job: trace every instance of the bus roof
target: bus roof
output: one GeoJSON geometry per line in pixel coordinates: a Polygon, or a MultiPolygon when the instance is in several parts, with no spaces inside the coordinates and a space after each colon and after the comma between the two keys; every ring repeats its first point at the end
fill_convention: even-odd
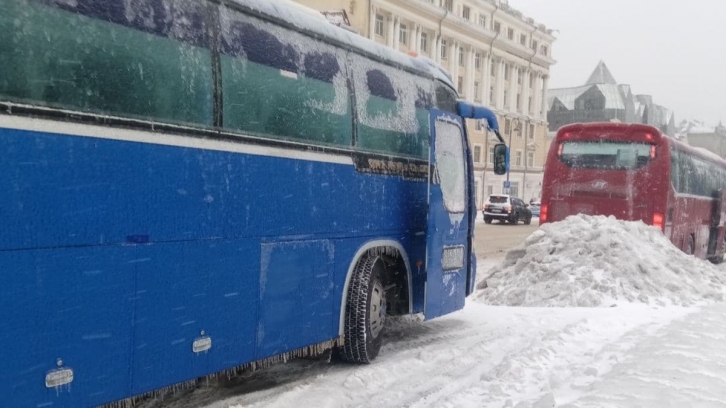
{"type": "Polygon", "coordinates": [[[319,17],[308,8],[303,9],[290,0],[225,0],[226,2],[265,16],[273,20],[286,23],[302,31],[329,42],[350,48],[386,63],[394,65],[444,82],[453,89],[455,88],[450,76],[439,66],[429,59],[413,57],[399,51],[377,43],[363,36],[353,33],[329,23],[321,13],[319,17]]]}

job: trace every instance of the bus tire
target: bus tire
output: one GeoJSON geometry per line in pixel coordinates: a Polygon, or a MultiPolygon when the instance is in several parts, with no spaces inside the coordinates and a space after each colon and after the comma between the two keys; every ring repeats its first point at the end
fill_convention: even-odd
{"type": "Polygon", "coordinates": [[[386,293],[383,281],[383,275],[385,271],[385,264],[381,256],[374,256],[369,254],[359,261],[353,272],[348,290],[344,324],[344,344],[339,350],[339,354],[342,359],[349,362],[368,364],[378,355],[381,347],[386,317],[386,293]]]}

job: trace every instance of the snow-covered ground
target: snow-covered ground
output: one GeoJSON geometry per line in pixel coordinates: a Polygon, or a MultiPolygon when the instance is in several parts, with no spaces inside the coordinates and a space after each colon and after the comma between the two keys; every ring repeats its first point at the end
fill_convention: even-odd
{"type": "Polygon", "coordinates": [[[211,385],[167,401],[142,404],[146,407],[394,407],[514,407],[519,408],[582,407],[726,407],[726,304],[722,303],[724,266],[717,267],[676,251],[656,230],[639,223],[626,223],[602,217],[574,217],[561,223],[546,225],[527,239],[525,245],[499,260],[480,262],[479,285],[487,287],[468,299],[465,310],[426,323],[411,317],[393,320],[387,329],[385,345],[372,365],[361,366],[305,360],[278,365],[223,384],[211,385]],[[530,307],[494,306],[486,303],[519,304],[530,307]],[[583,302],[591,307],[576,307],[583,299],[600,300],[583,302]]]}

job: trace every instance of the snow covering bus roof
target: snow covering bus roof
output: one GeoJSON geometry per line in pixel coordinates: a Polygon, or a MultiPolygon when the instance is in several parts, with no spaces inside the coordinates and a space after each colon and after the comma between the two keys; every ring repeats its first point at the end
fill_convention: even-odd
{"type": "Polygon", "coordinates": [[[227,5],[244,9],[275,22],[292,26],[299,31],[309,35],[314,38],[353,49],[366,56],[377,60],[421,75],[439,80],[445,83],[454,90],[454,85],[449,74],[434,62],[427,58],[410,56],[404,53],[379,44],[369,39],[329,23],[322,14],[318,13],[320,18],[307,7],[303,7],[289,0],[223,0],[227,5]]]}

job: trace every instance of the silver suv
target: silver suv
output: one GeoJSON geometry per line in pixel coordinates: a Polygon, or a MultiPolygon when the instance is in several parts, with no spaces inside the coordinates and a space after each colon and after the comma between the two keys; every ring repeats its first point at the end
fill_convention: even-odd
{"type": "Polygon", "coordinates": [[[507,195],[490,195],[484,205],[483,212],[484,221],[489,225],[495,219],[499,219],[501,223],[508,222],[512,224],[517,224],[521,220],[527,225],[531,224],[532,215],[531,211],[521,199],[507,195]]]}

